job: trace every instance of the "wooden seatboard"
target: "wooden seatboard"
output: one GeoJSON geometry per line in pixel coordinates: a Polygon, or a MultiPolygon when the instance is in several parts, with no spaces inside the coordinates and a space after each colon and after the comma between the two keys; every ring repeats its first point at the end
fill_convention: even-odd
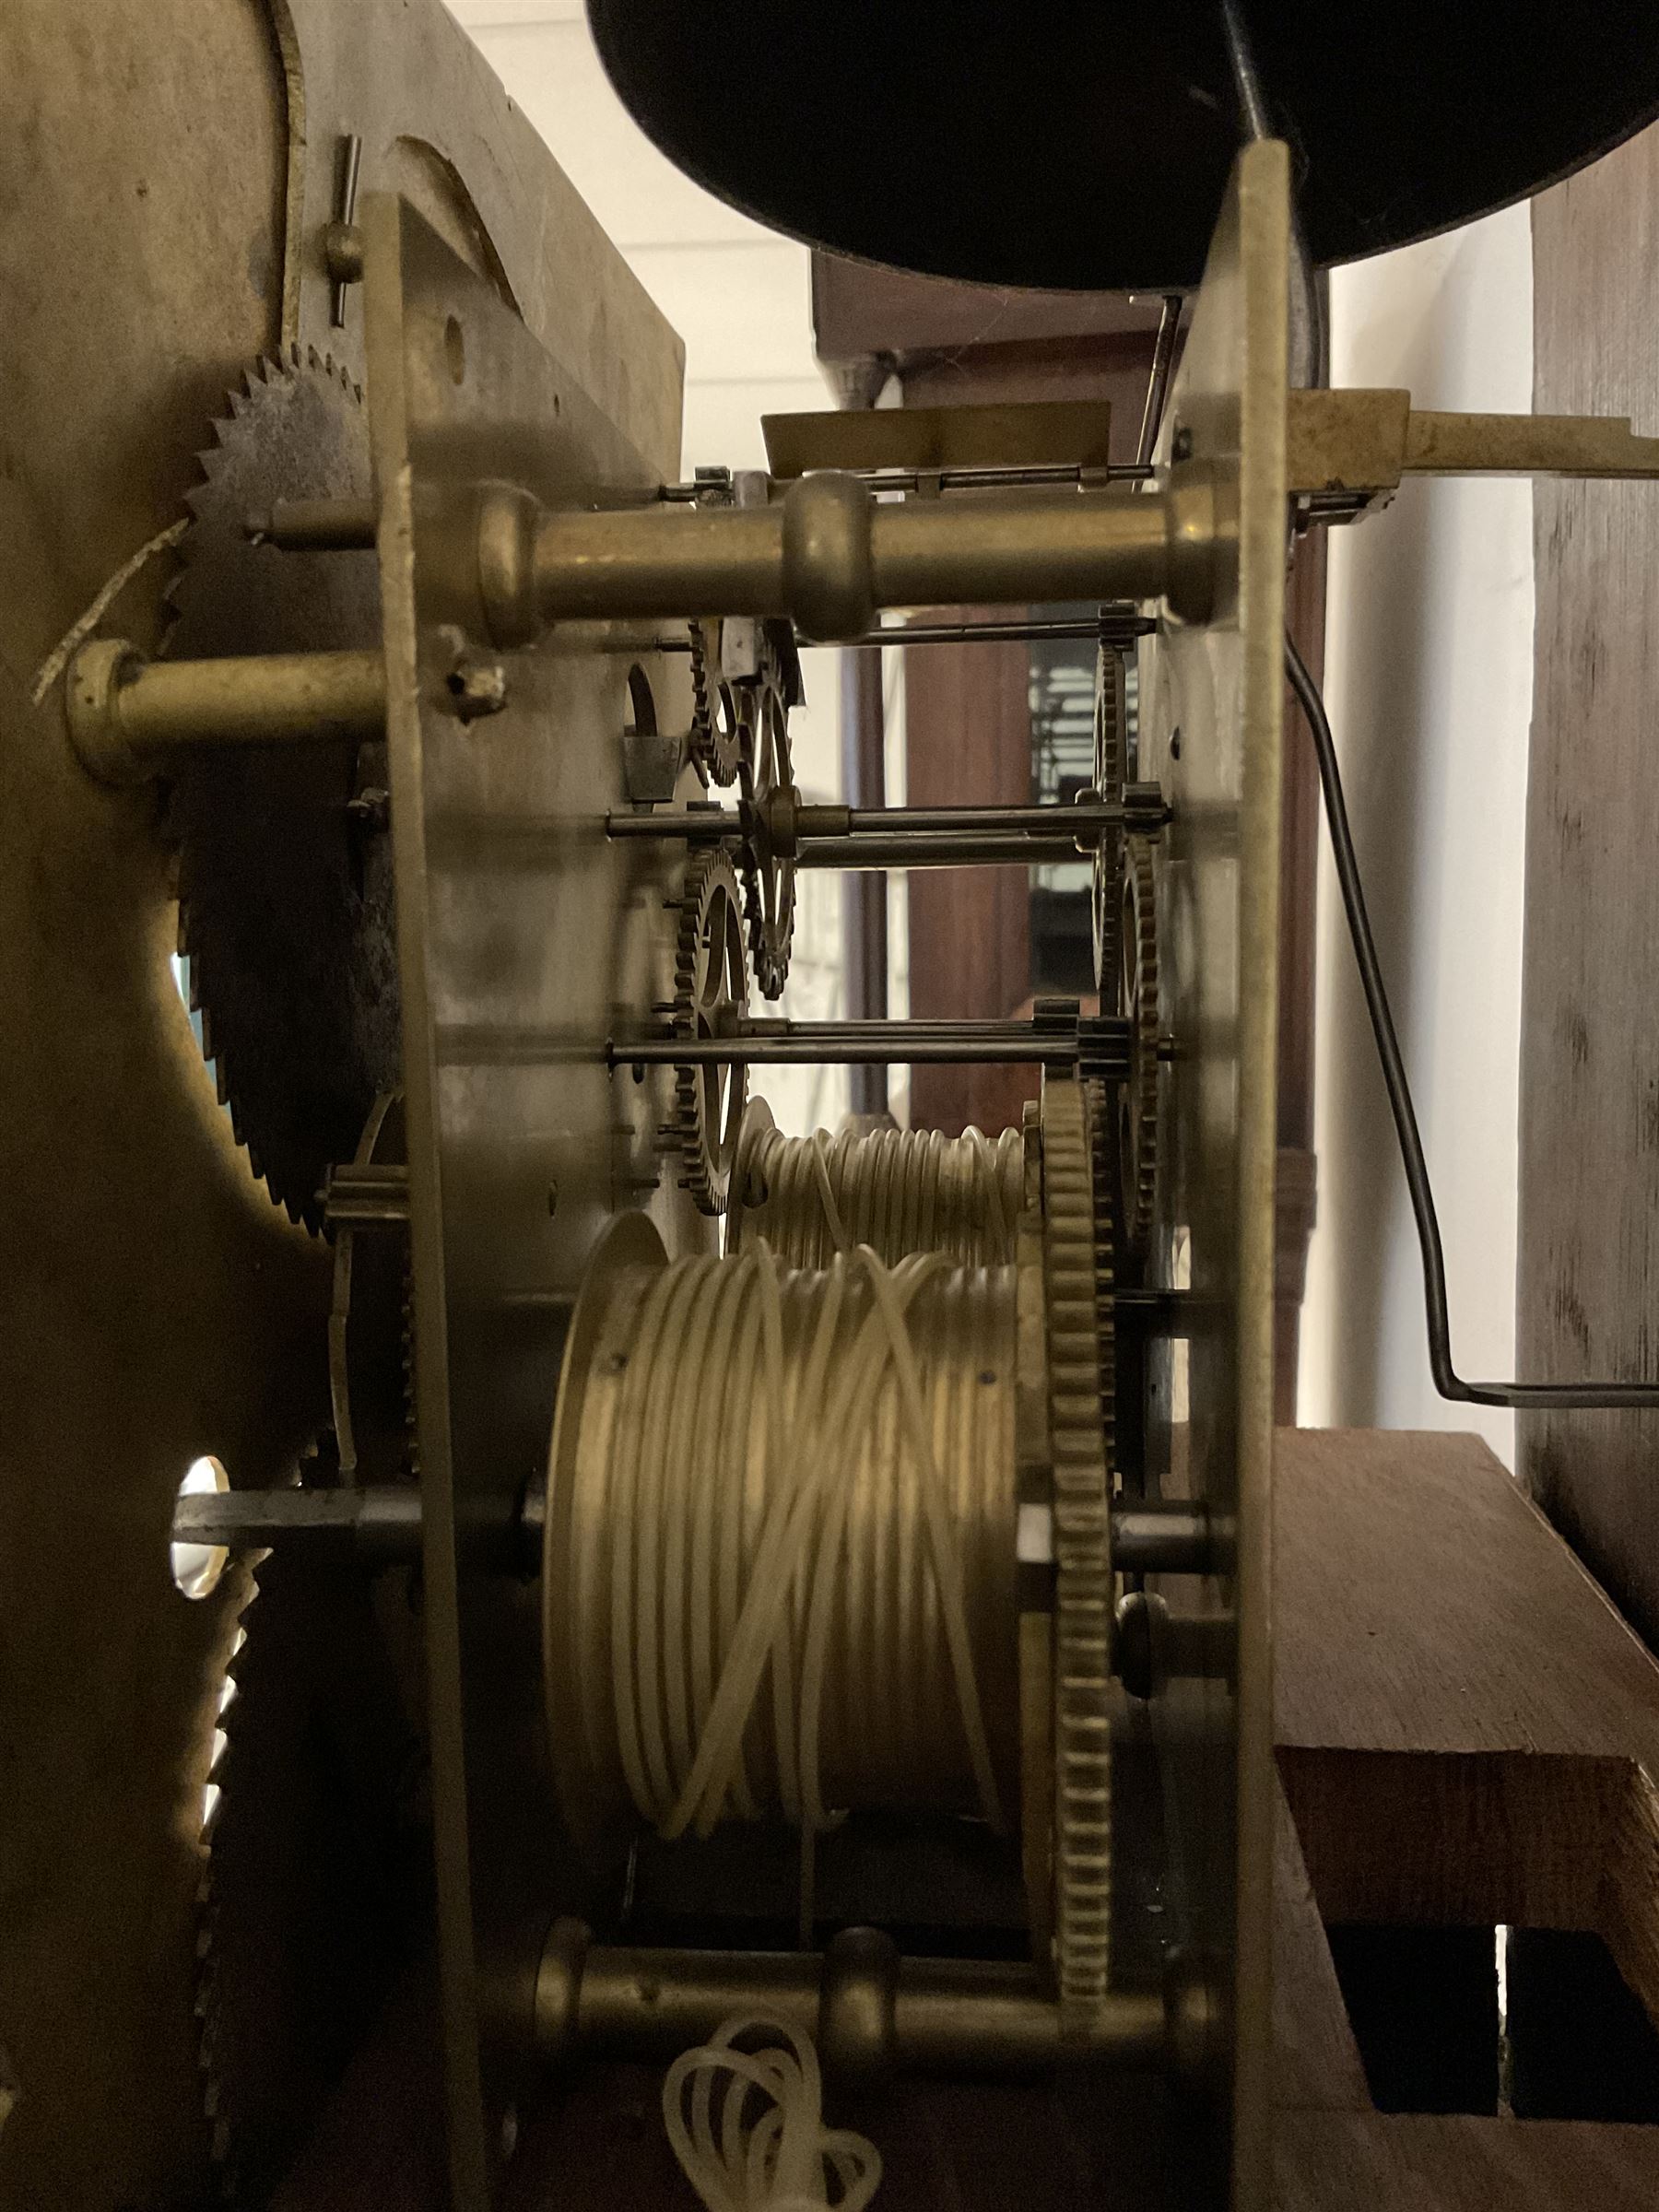
{"type": "Polygon", "coordinates": [[[1659,2198],[1659,2129],[1625,2125],[1487,2119],[1462,2115],[1391,2115],[1311,2112],[1288,2115],[1277,2112],[1275,2178],[1277,2212],[1344,2212],[1352,2206],[1378,2212],[1410,2206],[1413,2212],[1649,2212],[1659,2198]]]}
{"type": "Polygon", "coordinates": [[[1652,2011],[1659,2008],[1659,1877],[1650,1775],[1659,1775],[1659,1666],[1484,1443],[1470,1435],[1284,1430],[1275,1462],[1276,1737],[1283,1786],[1275,1873],[1274,2202],[1284,2212],[1366,2203],[1368,2209],[1650,2206],[1659,2201],[1659,2127],[1379,2112],[1371,2108],[1322,1924],[1314,1880],[1330,1917],[1432,1922],[1504,1921],[1597,1929],[1652,2011]]]}
{"type": "Polygon", "coordinates": [[[1276,1739],[1280,1745],[1408,1751],[1543,1751],[1641,1759],[1659,1776],[1659,1669],[1612,1605],[1478,1437],[1434,1432],[1281,1430],[1276,1464],[1276,1739]]]}

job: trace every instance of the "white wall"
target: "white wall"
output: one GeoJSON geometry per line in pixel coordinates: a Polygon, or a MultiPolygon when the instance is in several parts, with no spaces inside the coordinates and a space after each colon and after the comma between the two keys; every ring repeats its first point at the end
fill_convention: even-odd
{"type": "MultiPolygon", "coordinates": [[[[592,41],[582,0],[449,0],[449,5],[687,346],[684,472],[704,464],[764,467],[760,418],[764,413],[819,408],[831,404],[813,351],[808,251],[722,204],[679,173],[635,126],[612,90],[592,41]]],[[[797,919],[789,989],[781,1010],[806,1019],[841,1013],[842,915],[840,876],[820,871],[797,877],[797,919]]],[[[837,655],[811,649],[802,655],[808,703],[790,722],[797,780],[809,801],[840,800],[837,655]]],[[[849,1088],[844,1068],[758,1070],[756,1080],[785,1130],[834,1127],[845,1112],[849,1088]]],[[[741,128],[741,92],[735,94],[734,128],[741,128]]]]}
{"type": "MultiPolygon", "coordinates": [[[[1532,688],[1533,581],[1530,486],[1523,482],[1408,482],[1386,512],[1332,534],[1326,689],[1370,905],[1440,1205],[1459,1371],[1477,1379],[1513,1374],[1517,1115],[1525,783],[1532,688]]],[[[1329,861],[1322,840],[1316,1068],[1320,1218],[1312,1250],[1303,1335],[1301,1418],[1312,1423],[1480,1429],[1512,1465],[1513,1418],[1442,1403],[1428,1377],[1420,1270],[1402,1174],[1329,861]]],[[[1420,407],[1528,412],[1532,402],[1530,218],[1524,205],[1444,238],[1335,273],[1332,284],[1332,382],[1343,385],[1407,386],[1420,407]]]]}

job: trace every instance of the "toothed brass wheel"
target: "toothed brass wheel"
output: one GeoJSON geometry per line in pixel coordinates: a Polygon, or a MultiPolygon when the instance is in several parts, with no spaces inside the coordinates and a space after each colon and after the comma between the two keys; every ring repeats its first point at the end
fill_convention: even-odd
{"type": "Polygon", "coordinates": [[[741,858],[744,900],[749,951],[756,982],[763,996],[774,1000],[781,996],[787,982],[795,915],[795,856],[779,835],[773,809],[780,797],[789,803],[796,798],[788,727],[788,698],[781,683],[770,682],[760,695],[752,760],[746,761],[741,779],[745,801],[746,831],[741,858]]]}
{"type": "MultiPolygon", "coordinates": [[[[384,744],[195,747],[170,782],[165,820],[178,853],[179,939],[205,1051],[253,1167],[294,1218],[321,1228],[320,1189],[329,1166],[352,1159],[375,1099],[401,1084],[401,1035],[384,744]]],[[[347,374],[324,356],[296,352],[249,370],[212,428],[174,582],[165,657],[185,659],[378,647],[381,632],[378,565],[373,551],[286,552],[249,540],[246,518],[280,500],[367,496],[371,485],[365,409],[347,374]]]]}
{"type": "Polygon", "coordinates": [[[1045,1078],[1041,1103],[1041,1225],[1049,1440],[1052,1463],[1054,1573],[1053,1689],[1054,1958],[1063,2033],[1088,2034],[1109,1994],[1112,1903],[1112,1807],[1111,1720],[1113,1584],[1111,1552],[1109,1403],[1103,1400],[1096,1209],[1088,1101],[1080,1083],[1045,1078]]]}
{"type": "MultiPolygon", "coordinates": [[[[1119,1011],[1120,974],[1120,931],[1124,837],[1116,826],[1102,831],[1093,858],[1092,898],[1094,969],[1103,1016],[1119,1011]]],[[[1093,746],[1093,785],[1100,801],[1122,803],[1126,777],[1126,677],[1124,656],[1116,647],[1102,642],[1098,653],[1093,746]]]]}
{"type": "Polygon", "coordinates": [[[295,2158],[406,1961],[419,1946],[431,1845],[422,1797],[423,1754],[414,1706],[419,1651],[406,1631],[407,1597],[281,1548],[258,1564],[222,1698],[211,1815],[198,1897],[196,2007],[202,2083],[222,2203],[242,2208],[265,2205],[295,2158]]]}
{"type": "MultiPolygon", "coordinates": [[[[704,1041],[728,1034],[747,1011],[748,978],[741,907],[735,874],[724,853],[709,852],[690,863],[681,902],[676,953],[675,1028],[686,1037],[704,1041]]],[[[682,1160],[681,1181],[701,1212],[716,1217],[724,1211],[747,1095],[746,1068],[740,1064],[715,1061],[681,1065],[675,1069],[675,1128],[682,1160]]]]}
{"type": "Polygon", "coordinates": [[[716,620],[700,620],[689,624],[693,713],[689,747],[690,757],[704,782],[729,787],[736,782],[744,753],[744,728],[732,687],[723,678],[721,662],[721,624],[716,620]]]}
{"type": "Polygon", "coordinates": [[[1144,1256],[1151,1232],[1157,1191],[1159,1131],[1159,954],[1156,918],[1156,878],[1151,845],[1144,837],[1127,839],[1121,912],[1122,1012],[1129,1023],[1129,1073],[1120,1090],[1120,1145],[1124,1244],[1133,1259],[1144,1256]]]}

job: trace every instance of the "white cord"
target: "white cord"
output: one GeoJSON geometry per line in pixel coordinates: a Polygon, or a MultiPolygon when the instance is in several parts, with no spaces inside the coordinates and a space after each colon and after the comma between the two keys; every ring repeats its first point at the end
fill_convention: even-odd
{"type": "Polygon", "coordinates": [[[30,682],[30,703],[39,708],[79,646],[96,629],[111,605],[154,556],[181,543],[191,520],[186,515],[159,532],[114,571],[84,611],[39,665],[30,682]]]}
{"type": "Polygon", "coordinates": [[[753,1100],[744,1121],[735,1181],[740,1196],[727,1220],[727,1250],[735,1253],[758,1236],[766,1236],[785,1265],[816,1269],[827,1266],[833,1253],[867,1242],[889,1265],[912,1252],[938,1250],[967,1266],[1010,1265],[1023,1187],[1023,1142],[1018,1130],[989,1139],[974,1127],[954,1139],[933,1131],[816,1132],[808,1137],[786,1137],[773,1126],[763,1101],[753,1100]]]}
{"type": "Polygon", "coordinates": [[[851,1247],[851,1241],[841,1216],[830,1171],[830,1140],[827,1132],[819,1129],[811,1135],[811,1160],[827,1225],[837,1253],[844,1254],[851,1247]]]}
{"type": "Polygon", "coordinates": [[[705,2045],[686,2052],[669,2067],[663,2088],[664,2120],[675,2156],[709,2212],[810,2212],[830,2205],[830,2180],[839,2184],[835,2212],[863,2212],[878,2187],[883,2166],[877,2147],[856,2132],[830,2130],[823,2126],[820,2070],[812,2040],[787,2023],[760,2014],[729,2018],[705,2045]],[[716,2079],[728,2077],[716,2124],[713,2106],[716,2079]],[[737,2048],[740,2039],[778,2038],[751,2052],[737,2048]],[[758,2099],[762,2108],[751,2124],[745,2117],[758,2099]]]}
{"type": "Polygon", "coordinates": [[[771,1247],[759,1238],[736,1259],[686,1262],[658,1276],[641,1304],[607,1455],[606,1510],[593,1532],[608,1551],[611,1692],[618,1755],[629,1796],[665,1837],[709,1833],[728,1814],[752,1818],[771,1794],[752,1771],[751,1722],[767,1683],[771,1736],[780,1810],[807,1836],[835,1824],[820,1772],[821,1722],[853,1495],[866,1440],[891,1369],[897,1418],[916,1466],[922,1534],[969,1761],[984,1818],[1000,1830],[1003,1814],[975,1666],[962,1555],[906,1315],[918,1295],[948,1267],[941,1254],[912,1254],[889,1271],[866,1245],[826,1269],[790,1390],[779,1272],[771,1247]],[[753,1407],[759,1407],[759,1484],[747,1438],[753,1407]]]}

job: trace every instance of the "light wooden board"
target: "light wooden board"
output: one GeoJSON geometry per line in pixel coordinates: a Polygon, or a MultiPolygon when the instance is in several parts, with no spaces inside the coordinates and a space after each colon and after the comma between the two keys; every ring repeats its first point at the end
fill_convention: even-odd
{"type": "MultiPolygon", "coordinates": [[[[1659,487],[1540,480],[1535,487],[1535,671],[1528,808],[1521,1076],[1518,1355],[1524,1377],[1653,1377],[1659,1370],[1659,752],[1654,735],[1659,683],[1652,619],[1659,581],[1659,487]]],[[[1650,130],[1534,205],[1535,410],[1628,415],[1641,432],[1659,427],[1659,350],[1653,343],[1659,132],[1650,130]]],[[[1651,1641],[1659,1639],[1659,1416],[1579,1414],[1523,1419],[1518,1438],[1523,1477],[1651,1641]]]]}

